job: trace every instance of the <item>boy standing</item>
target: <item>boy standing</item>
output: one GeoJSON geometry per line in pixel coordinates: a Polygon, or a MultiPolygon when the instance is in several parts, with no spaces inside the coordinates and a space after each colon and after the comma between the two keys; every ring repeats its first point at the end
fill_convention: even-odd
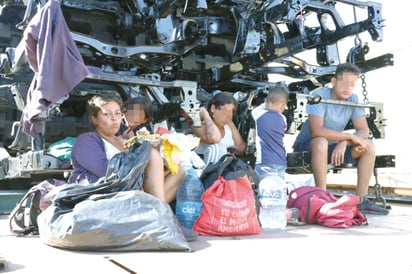
{"type": "Polygon", "coordinates": [[[286,151],[284,144],[284,139],[286,128],[287,128],[286,117],[282,114],[287,106],[289,92],[285,87],[279,86],[275,86],[270,88],[269,92],[263,103],[252,111],[252,117],[254,118],[256,126],[256,157],[255,170],[261,181],[266,175],[277,175],[284,179],[287,166],[286,151]]]}

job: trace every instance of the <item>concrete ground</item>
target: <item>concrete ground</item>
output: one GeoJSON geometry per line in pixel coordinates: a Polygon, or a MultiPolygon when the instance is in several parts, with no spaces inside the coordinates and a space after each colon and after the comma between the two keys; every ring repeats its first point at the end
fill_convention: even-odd
{"type": "Polygon", "coordinates": [[[410,248],[412,241],[412,206],[403,204],[391,204],[392,210],[388,216],[367,215],[369,225],[352,227],[348,229],[332,229],[317,225],[289,226],[284,230],[264,230],[260,235],[231,237],[209,237],[201,236],[197,241],[189,243],[192,250],[191,252],[85,252],[62,250],[43,244],[38,236],[17,237],[8,231],[7,215],[0,216],[0,252],[5,258],[9,265],[7,269],[0,270],[0,273],[29,273],[40,274],[57,273],[61,274],[68,273],[134,273],[143,274],[156,273],[180,274],[207,273],[229,274],[244,273],[384,273],[412,273],[412,258],[410,248]]]}

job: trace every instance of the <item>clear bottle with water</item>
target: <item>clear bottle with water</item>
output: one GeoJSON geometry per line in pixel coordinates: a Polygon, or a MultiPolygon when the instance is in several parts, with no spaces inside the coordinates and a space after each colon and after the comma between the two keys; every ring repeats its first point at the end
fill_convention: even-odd
{"type": "Polygon", "coordinates": [[[195,170],[191,167],[186,170],[186,176],[179,186],[177,191],[176,198],[176,216],[182,226],[184,226],[189,229],[192,229],[194,223],[200,215],[201,210],[203,205],[201,199],[201,197],[204,191],[204,187],[202,183],[195,170]]]}
{"type": "Polygon", "coordinates": [[[270,175],[262,179],[259,184],[259,197],[261,205],[259,216],[260,223],[263,229],[282,229],[286,228],[287,222],[286,208],[287,202],[287,185],[284,179],[278,176],[274,175],[270,175]]]}

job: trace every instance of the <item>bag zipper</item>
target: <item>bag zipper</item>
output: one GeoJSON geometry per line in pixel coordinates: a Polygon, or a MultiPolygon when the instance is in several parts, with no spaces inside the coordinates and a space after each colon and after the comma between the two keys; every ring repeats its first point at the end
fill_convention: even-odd
{"type": "Polygon", "coordinates": [[[307,202],[307,207],[305,217],[305,222],[309,224],[308,219],[309,221],[310,209],[311,199],[313,196],[312,194],[311,198],[310,196],[307,202]]]}

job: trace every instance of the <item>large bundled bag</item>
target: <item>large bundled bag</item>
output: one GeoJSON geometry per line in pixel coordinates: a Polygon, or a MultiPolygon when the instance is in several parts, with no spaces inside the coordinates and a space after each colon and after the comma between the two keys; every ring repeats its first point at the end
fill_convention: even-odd
{"type": "Polygon", "coordinates": [[[66,208],[62,205],[53,204],[40,214],[38,218],[39,231],[40,237],[45,244],[55,247],[76,250],[105,251],[141,251],[152,250],[189,251],[190,247],[177,225],[176,219],[169,205],[151,195],[139,190],[130,190],[112,193],[91,195],[86,199],[78,203],[72,208],[66,208]]]}
{"type": "Polygon", "coordinates": [[[163,250],[172,250],[189,251],[190,248],[185,238],[169,205],[151,195],[139,190],[142,182],[152,146],[147,141],[140,145],[136,144],[126,153],[118,153],[110,160],[106,175],[92,185],[68,184],[53,189],[47,196],[53,203],[37,218],[40,237],[45,243],[51,246],[77,250],[118,251],[163,250]]]}
{"type": "Polygon", "coordinates": [[[298,220],[310,224],[317,224],[328,227],[337,228],[348,228],[354,225],[359,225],[367,223],[367,219],[360,211],[357,206],[361,199],[356,195],[346,194],[339,198],[335,197],[332,193],[315,186],[304,186],[294,190],[289,194],[289,198],[287,206],[290,208],[297,208],[300,210],[298,220]]]}
{"type": "Polygon", "coordinates": [[[231,180],[226,180],[222,175],[214,182],[212,186],[207,189],[202,196],[203,207],[199,217],[193,225],[193,230],[197,232],[201,235],[216,235],[220,236],[239,235],[257,234],[261,233],[261,229],[255,208],[255,200],[253,190],[248,178],[245,174],[243,177],[231,180]]]}

